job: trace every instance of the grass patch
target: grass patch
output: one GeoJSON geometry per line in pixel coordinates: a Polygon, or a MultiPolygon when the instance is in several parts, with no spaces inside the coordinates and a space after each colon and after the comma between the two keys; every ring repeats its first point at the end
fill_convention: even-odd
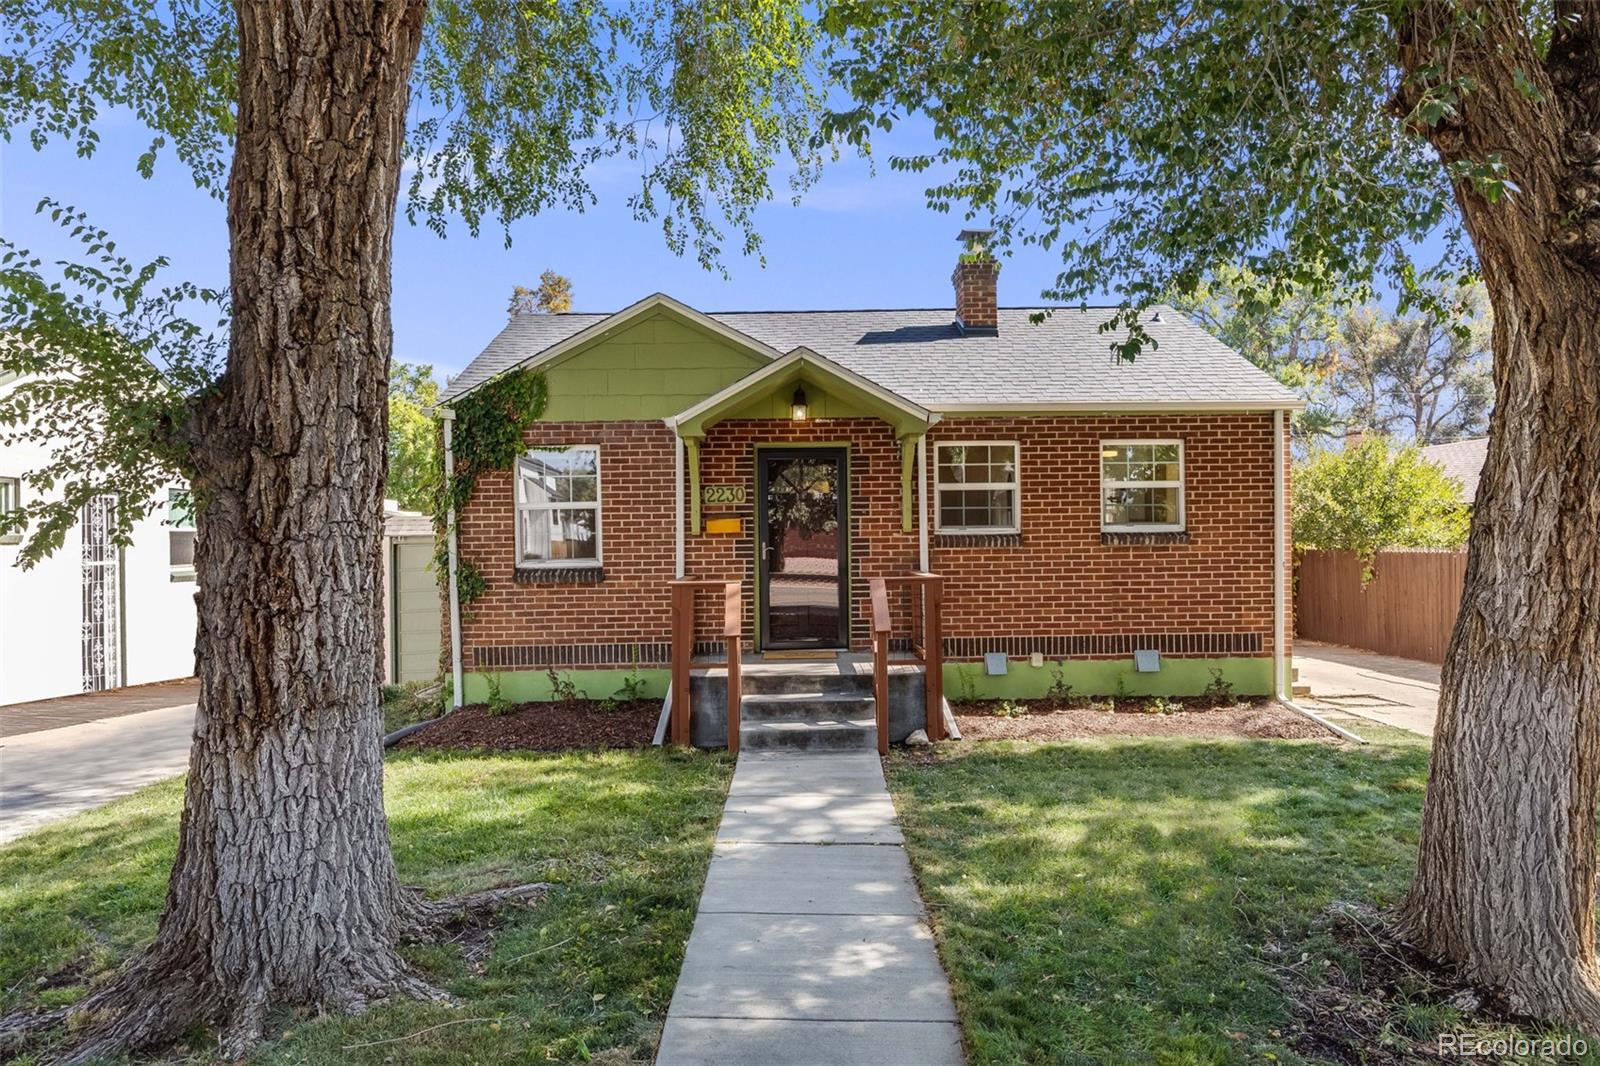
{"type": "MultiPolygon", "coordinates": [[[[253,1059],[263,1063],[514,1063],[583,1060],[606,1049],[648,1061],[676,980],[733,766],[727,757],[653,749],[552,755],[393,754],[388,761],[385,794],[400,877],[437,896],[510,882],[549,880],[556,889],[535,908],[507,910],[481,953],[453,943],[419,948],[410,957],[462,1003],[457,1010],[408,1002],[379,1007],[363,1018],[275,1019],[276,1040],[253,1059]]],[[[0,1010],[69,1002],[154,934],[176,845],[181,779],[156,785],[0,847],[0,922],[6,947],[0,954],[0,1010]]]]}
{"type": "Polygon", "coordinates": [[[384,685],[382,693],[382,707],[384,718],[384,731],[386,735],[404,726],[436,718],[444,712],[443,699],[438,681],[410,682],[403,685],[384,685]]]}
{"type": "MultiPolygon", "coordinates": [[[[1376,742],[1365,748],[1275,741],[1095,740],[1044,744],[1008,742],[945,746],[935,758],[898,757],[889,762],[889,777],[976,1063],[1122,1063],[1191,1064],[1306,1061],[1290,1047],[1295,1016],[1279,973],[1340,964],[1337,945],[1316,927],[1332,900],[1362,900],[1380,907],[1396,903],[1411,877],[1427,766],[1427,742],[1398,730],[1362,729],[1376,742]]],[[[1408,1025],[1430,1031],[1440,1020],[1417,1008],[1408,1025]]]]}

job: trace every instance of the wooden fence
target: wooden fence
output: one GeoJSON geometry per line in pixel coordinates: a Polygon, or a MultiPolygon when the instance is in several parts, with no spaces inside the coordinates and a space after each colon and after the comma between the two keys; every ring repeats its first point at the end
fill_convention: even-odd
{"type": "Polygon", "coordinates": [[[1374,560],[1374,578],[1363,589],[1360,563],[1352,553],[1308,550],[1300,553],[1296,572],[1295,625],[1297,638],[1335,643],[1435,663],[1443,661],[1459,606],[1466,568],[1466,552],[1459,550],[1404,549],[1381,552],[1374,560]]]}

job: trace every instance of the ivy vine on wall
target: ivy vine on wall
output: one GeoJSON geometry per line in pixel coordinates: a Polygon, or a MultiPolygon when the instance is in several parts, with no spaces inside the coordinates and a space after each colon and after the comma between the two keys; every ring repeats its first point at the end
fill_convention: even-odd
{"type": "MultiPolygon", "coordinates": [[[[442,583],[448,573],[448,512],[452,503],[459,516],[472,497],[479,476],[487,470],[512,469],[524,449],[522,434],[542,416],[548,401],[547,383],[543,375],[527,369],[516,369],[499,376],[453,404],[455,417],[452,438],[454,475],[434,493],[434,525],[437,532],[435,567],[442,583]]],[[[463,608],[477,600],[488,588],[488,579],[472,560],[457,557],[457,594],[463,608]]]]}

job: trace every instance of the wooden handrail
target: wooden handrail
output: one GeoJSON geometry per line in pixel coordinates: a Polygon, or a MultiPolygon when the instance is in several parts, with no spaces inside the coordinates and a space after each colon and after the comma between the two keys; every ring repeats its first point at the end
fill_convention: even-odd
{"type": "Polygon", "coordinates": [[[740,748],[741,695],[742,677],[742,591],[740,581],[724,582],[724,620],[723,635],[726,643],[727,671],[727,744],[729,752],[737,756],[740,748]]]}
{"type": "Polygon", "coordinates": [[[875,721],[878,753],[887,756],[889,739],[889,703],[888,658],[891,624],[886,582],[881,577],[871,579],[869,583],[872,623],[873,675],[875,703],[875,721]]]}
{"type": "Polygon", "coordinates": [[[695,597],[698,592],[722,590],[724,606],[724,621],[722,633],[727,648],[729,716],[729,749],[738,751],[739,708],[742,677],[741,663],[742,591],[740,583],[717,579],[682,578],[670,580],[672,611],[672,705],[669,724],[669,740],[675,744],[689,744],[691,735],[690,693],[691,687],[691,664],[694,648],[694,615],[695,597]]]}

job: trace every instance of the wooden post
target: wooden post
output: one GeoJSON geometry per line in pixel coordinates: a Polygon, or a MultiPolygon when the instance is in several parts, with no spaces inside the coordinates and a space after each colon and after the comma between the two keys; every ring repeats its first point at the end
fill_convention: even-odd
{"type": "Polygon", "coordinates": [[[890,633],[890,614],[888,606],[886,584],[882,578],[874,578],[869,582],[872,623],[873,673],[877,746],[880,756],[887,755],[889,740],[889,694],[888,661],[890,633]]]}
{"type": "Polygon", "coordinates": [[[728,750],[736,756],[740,749],[740,738],[742,663],[741,631],[742,627],[742,603],[741,586],[739,582],[726,582],[724,589],[724,633],[727,661],[727,720],[728,750]]]}

